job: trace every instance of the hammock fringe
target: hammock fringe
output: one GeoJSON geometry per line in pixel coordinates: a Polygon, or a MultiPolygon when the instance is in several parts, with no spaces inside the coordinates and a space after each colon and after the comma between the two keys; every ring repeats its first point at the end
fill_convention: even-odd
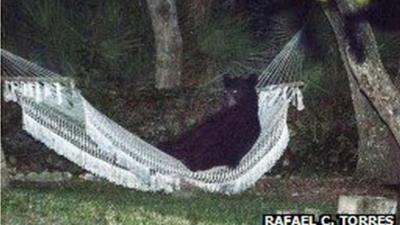
{"type": "Polygon", "coordinates": [[[258,179],[271,169],[282,155],[289,142],[289,131],[287,125],[287,114],[289,105],[293,104],[299,111],[304,108],[301,90],[302,83],[281,83],[283,71],[293,71],[289,68],[294,68],[299,72],[300,65],[289,60],[294,60],[301,55],[299,49],[299,34],[298,32],[271,63],[259,78],[259,82],[257,86],[259,111],[258,116],[261,128],[260,134],[256,142],[235,168],[230,168],[226,166],[219,166],[207,170],[194,172],[188,169],[182,162],[151,145],[113,121],[93,107],[79,92],[75,87],[72,79],[68,79],[4,50],[1,50],[2,64],[2,70],[6,72],[7,76],[3,76],[3,96],[5,101],[12,101],[17,103],[22,107],[23,129],[35,138],[57,153],[96,175],[116,184],[145,191],[161,191],[169,192],[180,190],[184,184],[190,184],[209,191],[230,194],[239,193],[254,185],[258,179]],[[288,68],[284,68],[283,62],[288,68]]]}

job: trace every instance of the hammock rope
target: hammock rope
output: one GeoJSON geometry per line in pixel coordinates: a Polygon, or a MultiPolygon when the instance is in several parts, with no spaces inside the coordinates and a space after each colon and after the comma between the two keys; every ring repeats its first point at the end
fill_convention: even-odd
{"type": "Polygon", "coordinates": [[[5,100],[16,102],[21,106],[23,115],[23,129],[51,149],[83,168],[114,183],[127,187],[148,191],[155,191],[162,190],[168,192],[178,190],[185,184],[191,184],[209,191],[221,192],[227,194],[238,193],[252,186],[265,172],[269,171],[281,156],[289,141],[289,134],[286,122],[289,105],[294,103],[300,111],[303,107],[300,83],[293,82],[301,70],[303,56],[300,46],[301,31],[299,31],[286,45],[259,77],[259,82],[257,86],[259,110],[258,114],[261,130],[259,137],[253,146],[240,161],[237,167],[218,166],[207,170],[194,172],[188,169],[182,162],[151,145],[127,130],[97,110],[85,99],[75,87],[73,80],[50,71],[5,50],[1,51],[3,82],[3,95],[5,100]]]}

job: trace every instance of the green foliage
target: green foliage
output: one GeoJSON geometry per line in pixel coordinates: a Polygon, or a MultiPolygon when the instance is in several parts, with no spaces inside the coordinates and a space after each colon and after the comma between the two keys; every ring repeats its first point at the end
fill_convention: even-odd
{"type": "Polygon", "coordinates": [[[325,95],[329,93],[329,91],[325,89],[324,80],[325,80],[323,68],[320,62],[313,60],[306,60],[304,64],[304,71],[303,69],[305,86],[303,90],[306,97],[310,96],[310,97],[314,96],[325,95]]]}
{"type": "Polygon", "coordinates": [[[16,49],[31,49],[34,54],[29,57],[44,64],[49,68],[63,74],[87,81],[112,79],[116,81],[135,78],[141,74],[148,74],[150,70],[153,51],[149,51],[152,44],[151,32],[147,32],[152,28],[146,25],[144,29],[140,27],[149,23],[149,18],[140,11],[137,0],[133,3],[124,0],[112,1],[87,1],[79,0],[75,2],[59,0],[38,0],[36,1],[21,1],[22,8],[18,8],[23,18],[22,22],[23,28],[18,32],[17,36],[23,36],[23,41],[17,45],[13,44],[13,36],[6,36],[5,45],[14,45],[16,49]]]}
{"type": "Polygon", "coordinates": [[[70,72],[75,71],[74,67],[80,64],[81,57],[76,53],[81,51],[85,47],[84,39],[81,35],[72,25],[67,17],[68,11],[60,1],[44,0],[37,1],[24,1],[23,3],[28,20],[27,21],[34,29],[26,38],[30,38],[32,43],[45,51],[35,51],[36,55],[36,58],[41,58],[46,60],[42,63],[49,62],[54,64],[58,64],[62,71],[65,69],[70,72]]]}
{"type": "Polygon", "coordinates": [[[357,159],[357,138],[356,123],[352,107],[352,102],[346,73],[339,59],[335,59],[334,54],[329,57],[329,62],[315,58],[310,58],[305,61],[304,66],[304,76],[305,86],[303,91],[306,108],[301,112],[291,112],[291,116],[288,117],[290,129],[292,133],[292,138],[289,144],[289,148],[294,158],[287,158],[290,162],[280,170],[287,174],[307,174],[311,175],[322,174],[333,174],[337,173],[349,175],[354,171],[357,159]]]}
{"type": "Polygon", "coordinates": [[[359,7],[364,7],[368,6],[371,2],[371,0],[354,0],[353,2],[359,7]]]}
{"type": "Polygon", "coordinates": [[[258,51],[257,44],[253,42],[253,39],[249,33],[245,29],[246,26],[244,24],[227,19],[213,21],[205,27],[203,29],[200,33],[199,41],[200,51],[212,59],[218,66],[226,68],[230,66],[235,62],[248,58],[251,54],[258,51]]]}

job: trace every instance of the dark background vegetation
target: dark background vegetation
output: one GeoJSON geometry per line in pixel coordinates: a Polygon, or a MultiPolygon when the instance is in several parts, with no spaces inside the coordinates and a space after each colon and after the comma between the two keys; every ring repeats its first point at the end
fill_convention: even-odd
{"type": "MultiPolygon", "coordinates": [[[[159,91],[154,88],[154,65],[153,34],[145,0],[23,0],[2,0],[1,44],[3,48],[36,62],[53,71],[75,78],[84,95],[101,111],[128,129],[154,144],[164,140],[176,138],[181,132],[192,127],[221,106],[221,74],[227,72],[238,76],[244,74],[239,62],[253,55],[259,56],[266,65],[300,27],[307,21],[309,43],[302,76],[298,78],[306,83],[304,90],[306,109],[301,112],[291,110],[289,118],[291,141],[284,157],[272,171],[286,175],[349,175],[354,171],[357,158],[357,131],[346,74],[337,51],[336,41],[328,22],[319,7],[309,2],[281,0],[228,1],[218,0],[213,1],[209,20],[203,23],[194,20],[196,1],[177,0],[179,23],[184,43],[183,85],[173,91],[159,91]]],[[[78,168],[52,153],[21,130],[20,111],[14,104],[2,102],[2,144],[9,163],[21,171],[53,169],[80,172],[78,168]]],[[[365,16],[372,22],[384,64],[394,80],[399,80],[400,37],[399,24],[394,22],[400,11],[399,4],[394,1],[376,1],[373,7],[365,16]]],[[[261,68],[252,68],[257,72],[261,68]]]]}

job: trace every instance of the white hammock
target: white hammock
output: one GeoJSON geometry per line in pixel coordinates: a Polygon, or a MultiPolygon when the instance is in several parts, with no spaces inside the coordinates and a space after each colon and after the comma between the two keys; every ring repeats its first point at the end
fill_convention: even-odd
{"type": "Polygon", "coordinates": [[[289,141],[289,136],[286,121],[287,113],[290,103],[294,103],[300,111],[303,107],[301,91],[298,83],[279,84],[291,77],[289,73],[299,73],[301,63],[299,46],[300,36],[300,31],[289,42],[271,63],[260,77],[260,81],[257,86],[258,90],[258,114],[261,130],[259,137],[253,146],[241,160],[237,167],[218,166],[207,170],[194,172],[188,169],[183,163],[146,142],[136,135],[131,133],[94,108],[80,93],[74,86],[72,79],[68,79],[4,50],[1,51],[4,87],[3,91],[5,100],[16,102],[21,106],[23,118],[23,128],[37,140],[43,143],[49,148],[85,169],[112,182],[126,187],[152,191],[163,190],[169,192],[180,189],[184,184],[191,184],[210,191],[216,191],[229,194],[241,192],[254,184],[265,172],[269,171],[281,156],[289,141]],[[282,73],[287,76],[282,76],[277,73],[282,73]]]}

